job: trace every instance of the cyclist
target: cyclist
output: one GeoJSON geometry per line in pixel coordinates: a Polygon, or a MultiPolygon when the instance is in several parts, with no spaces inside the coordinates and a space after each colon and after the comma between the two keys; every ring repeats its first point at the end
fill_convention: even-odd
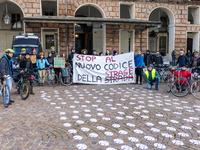
{"type": "Polygon", "coordinates": [[[145,72],[145,79],[147,82],[148,89],[152,89],[152,87],[154,83],[155,82],[156,82],[155,89],[158,90],[158,88],[160,81],[160,77],[156,70],[154,68],[153,70],[153,65],[151,64],[146,67],[148,67],[146,71],[145,72]]]}
{"type": "Polygon", "coordinates": [[[22,48],[21,51],[21,53],[18,58],[16,62],[17,65],[23,58],[24,58],[26,53],[26,49],[24,48],[22,48]]]}
{"type": "MultiPolygon", "coordinates": [[[[20,68],[25,68],[30,71],[33,76],[33,65],[31,59],[30,61],[30,57],[29,53],[26,53],[24,58],[20,61],[20,68]]],[[[31,84],[30,89],[30,94],[33,94],[34,96],[33,89],[33,85],[32,84],[34,83],[30,82],[30,86],[31,84]]],[[[21,74],[23,71],[22,69],[21,74]]]]}
{"type": "MultiPolygon", "coordinates": [[[[2,58],[0,60],[0,70],[2,77],[6,80],[6,84],[9,86],[9,90],[11,91],[12,85],[12,80],[13,80],[11,76],[13,75],[13,64],[12,59],[14,51],[15,50],[10,49],[6,49],[6,54],[4,54],[2,58]],[[7,78],[5,77],[9,76],[11,77],[7,78]]],[[[10,95],[6,94],[7,96],[6,95],[4,103],[7,105],[7,104],[11,105],[11,103],[15,102],[11,100],[10,99],[10,104],[9,102],[8,104],[10,95]]]]}
{"type": "MultiPolygon", "coordinates": [[[[181,78],[187,80],[191,75],[191,73],[187,71],[186,70],[186,66],[184,65],[182,65],[181,70],[175,71],[175,70],[173,67],[171,72],[175,75],[177,75],[178,78],[181,78]]],[[[179,84],[181,83],[181,90],[184,91],[185,91],[187,86],[188,86],[187,83],[182,80],[180,80],[176,82],[176,87],[179,92],[180,90],[179,84]]]]}
{"type": "MultiPolygon", "coordinates": [[[[39,74],[42,79],[43,77],[44,77],[46,72],[45,71],[45,64],[49,66],[53,66],[51,65],[50,65],[46,59],[44,57],[44,53],[42,52],[38,55],[40,56],[38,60],[37,58],[37,67],[39,70],[39,74]]],[[[44,84],[44,79],[43,79],[43,83],[38,84],[41,85],[43,86],[44,84]]]]}
{"type": "Polygon", "coordinates": [[[55,47],[53,46],[51,46],[51,52],[53,60],[56,55],[55,51],[55,47]]]}

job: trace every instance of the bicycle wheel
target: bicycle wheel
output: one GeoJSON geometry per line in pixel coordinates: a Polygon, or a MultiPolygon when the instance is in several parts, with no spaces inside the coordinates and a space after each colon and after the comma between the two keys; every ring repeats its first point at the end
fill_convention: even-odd
{"type": "Polygon", "coordinates": [[[61,83],[65,86],[68,86],[72,84],[73,82],[72,75],[70,72],[69,76],[65,77],[64,76],[63,78],[61,73],[60,78],[61,83]]]}
{"type": "Polygon", "coordinates": [[[165,80],[166,84],[164,85],[166,85],[166,89],[169,94],[171,91],[170,87],[172,82],[172,79],[168,78],[166,82],[165,80]]]}
{"type": "Polygon", "coordinates": [[[34,80],[32,81],[32,85],[35,86],[36,86],[41,82],[40,79],[39,73],[37,72],[34,76],[34,80]]]}
{"type": "Polygon", "coordinates": [[[194,97],[198,99],[200,99],[200,81],[197,80],[196,82],[195,80],[191,86],[191,92],[194,97]]]}
{"type": "Polygon", "coordinates": [[[187,80],[181,78],[177,78],[179,79],[174,80],[171,85],[170,89],[171,89],[172,94],[178,97],[183,97],[187,95],[190,91],[190,85],[187,80]]]}
{"type": "Polygon", "coordinates": [[[5,109],[6,108],[9,106],[10,100],[10,90],[8,85],[5,85],[2,90],[2,97],[5,109]],[[5,98],[8,97],[8,99],[9,99],[7,104],[5,104],[5,98]]]}
{"type": "Polygon", "coordinates": [[[58,82],[58,78],[56,74],[54,73],[48,73],[45,78],[46,79],[48,84],[51,86],[57,86],[58,82]]]}
{"type": "Polygon", "coordinates": [[[22,100],[26,100],[28,98],[30,91],[30,83],[27,81],[23,81],[20,87],[20,95],[22,99],[22,100]]]}

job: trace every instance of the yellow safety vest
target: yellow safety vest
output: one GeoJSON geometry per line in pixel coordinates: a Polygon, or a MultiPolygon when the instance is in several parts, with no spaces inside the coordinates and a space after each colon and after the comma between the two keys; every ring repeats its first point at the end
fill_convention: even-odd
{"type": "MultiPolygon", "coordinates": [[[[156,76],[156,70],[154,69],[152,69],[151,73],[152,71],[152,79],[153,81],[156,76]]],[[[149,71],[147,70],[146,69],[145,74],[147,78],[148,80],[149,78],[149,71]]]]}

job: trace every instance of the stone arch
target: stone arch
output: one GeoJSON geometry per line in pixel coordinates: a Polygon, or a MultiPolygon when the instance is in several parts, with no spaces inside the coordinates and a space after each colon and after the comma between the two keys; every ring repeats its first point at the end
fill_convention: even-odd
{"type": "MultiPolygon", "coordinates": [[[[25,15],[25,14],[22,8],[18,3],[13,0],[9,0],[6,2],[10,2],[16,4],[21,10],[23,14],[24,17],[25,15]]],[[[5,2],[6,1],[1,1],[3,2],[0,2],[1,3],[5,2]]]]}
{"type": "Polygon", "coordinates": [[[102,17],[102,18],[106,18],[106,16],[103,10],[99,5],[92,3],[87,3],[83,4],[78,7],[77,8],[75,11],[74,16],[75,16],[78,10],[82,7],[87,6],[91,6],[95,8],[101,13],[102,17]]]}

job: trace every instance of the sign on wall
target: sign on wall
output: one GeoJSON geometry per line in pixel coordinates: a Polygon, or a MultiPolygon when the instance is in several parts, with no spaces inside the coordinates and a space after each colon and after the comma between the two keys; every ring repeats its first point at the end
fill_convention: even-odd
{"type": "Polygon", "coordinates": [[[133,83],[134,81],[135,74],[134,57],[134,53],[130,52],[132,53],[121,54],[123,55],[109,56],[101,56],[103,57],[96,56],[82,55],[76,54],[74,55],[73,68],[73,82],[75,83],[96,84],[116,84],[129,83],[133,83]]]}
{"type": "Polygon", "coordinates": [[[37,60],[36,55],[30,55],[30,60],[31,58],[32,64],[38,63],[37,62],[37,60]]]}
{"type": "Polygon", "coordinates": [[[65,58],[59,57],[58,58],[54,57],[54,68],[65,68],[65,58]]]}

